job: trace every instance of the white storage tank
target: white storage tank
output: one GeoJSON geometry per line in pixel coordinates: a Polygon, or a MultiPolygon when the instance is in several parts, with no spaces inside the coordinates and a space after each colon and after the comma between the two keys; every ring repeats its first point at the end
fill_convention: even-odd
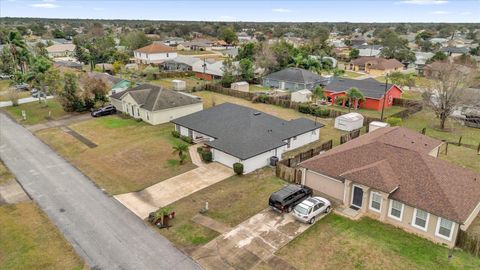
{"type": "Polygon", "coordinates": [[[231,84],[231,89],[234,90],[245,92],[249,92],[249,83],[244,81],[240,81],[242,82],[236,82],[231,84]]]}
{"type": "Polygon", "coordinates": [[[180,80],[174,79],[176,80],[172,80],[172,85],[174,90],[178,91],[182,91],[186,90],[186,82],[182,80],[180,80]]]}
{"type": "Polygon", "coordinates": [[[388,127],[391,125],[389,124],[384,122],[376,121],[372,121],[371,123],[370,121],[369,128],[369,133],[377,129],[384,127],[388,127]]]}
{"type": "Polygon", "coordinates": [[[353,131],[353,130],[361,128],[363,125],[364,118],[361,114],[354,112],[352,112],[347,114],[343,115],[340,116],[335,119],[335,122],[334,127],[341,130],[346,131],[353,131]]]}

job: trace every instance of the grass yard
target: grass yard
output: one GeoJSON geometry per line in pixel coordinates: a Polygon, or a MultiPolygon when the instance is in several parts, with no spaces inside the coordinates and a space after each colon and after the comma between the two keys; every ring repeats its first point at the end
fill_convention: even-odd
{"type": "Polygon", "coordinates": [[[36,135],[53,148],[109,193],[113,195],[141,190],[154,184],[190,170],[196,167],[191,161],[189,155],[184,164],[180,165],[178,159],[178,155],[173,153],[172,145],[182,142],[170,134],[173,129],[173,124],[166,124],[155,126],[129,119],[124,119],[117,116],[107,116],[74,124],[69,127],[95,143],[99,147],[89,148],[72,136],[57,128],[39,131],[36,135]]]}
{"type": "Polygon", "coordinates": [[[454,251],[451,260],[448,259],[449,249],[394,227],[366,217],[356,222],[334,214],[331,214],[318,222],[301,235],[277,252],[277,255],[299,269],[309,269],[313,266],[317,269],[440,269],[480,269],[480,259],[474,257],[463,251],[454,251]]]}
{"type": "MultiPolygon", "coordinates": [[[[182,80],[186,82],[186,91],[191,91],[193,87],[204,86],[202,85],[206,82],[205,81],[197,79],[194,77],[177,77],[179,78],[173,77],[175,78],[166,78],[155,80],[149,81],[149,83],[155,84],[165,88],[168,89],[173,89],[173,85],[172,80],[182,80]]],[[[208,81],[207,84],[209,83],[208,81]]]]}
{"type": "Polygon", "coordinates": [[[417,91],[407,90],[405,91],[403,91],[402,96],[403,99],[416,100],[422,100],[422,93],[417,91]]]}
{"type": "Polygon", "coordinates": [[[418,112],[403,120],[401,125],[419,132],[426,126],[426,135],[441,140],[445,140],[453,142],[458,142],[461,135],[462,137],[462,144],[468,144],[476,148],[480,142],[480,129],[464,126],[457,122],[451,119],[447,120],[444,131],[439,129],[439,119],[437,119],[433,111],[429,110],[428,108],[424,108],[422,111],[418,112]]]}
{"type": "Polygon", "coordinates": [[[174,203],[169,205],[176,213],[175,219],[172,220],[173,228],[159,230],[160,233],[166,237],[180,248],[187,248],[206,243],[220,234],[190,220],[197,214],[207,200],[209,203],[209,209],[208,216],[218,221],[233,227],[268,207],[268,198],[271,193],[281,188],[286,182],[274,176],[273,169],[266,168],[244,176],[233,176],[220,182],[199,191],[174,203]]]}
{"type": "Polygon", "coordinates": [[[13,174],[8,170],[2,160],[0,160],[0,185],[5,183],[9,181],[14,178],[13,174]]]}
{"type": "Polygon", "coordinates": [[[84,269],[83,262],[74,251],[54,225],[50,222],[47,216],[32,202],[0,206],[0,269],[84,269]]]}
{"type": "MultiPolygon", "coordinates": [[[[0,101],[10,101],[9,94],[8,92],[11,81],[9,80],[0,80],[0,101]]],[[[30,96],[30,92],[28,91],[18,91],[18,99],[28,97],[30,96]]]]}
{"type": "MultiPolygon", "coordinates": [[[[202,98],[204,104],[204,108],[208,108],[215,104],[219,104],[223,103],[228,102],[252,108],[275,116],[286,120],[290,120],[299,118],[303,117],[315,120],[315,117],[301,113],[295,110],[278,106],[268,104],[260,103],[253,103],[249,101],[243,99],[221,94],[216,93],[208,91],[202,91],[194,93],[194,94],[202,98]]],[[[332,139],[334,140],[334,144],[339,144],[339,137],[345,133],[334,128],[334,119],[327,119],[317,118],[317,121],[325,125],[320,132],[320,137],[322,142],[332,139]]]]}
{"type": "Polygon", "coordinates": [[[349,78],[353,79],[361,76],[366,75],[364,74],[351,71],[345,70],[345,72],[343,76],[349,78]]]}
{"type": "Polygon", "coordinates": [[[68,113],[64,111],[61,105],[58,100],[54,99],[48,99],[47,102],[48,107],[44,104],[43,99],[41,103],[37,102],[33,102],[17,105],[19,106],[12,106],[4,108],[4,110],[20,123],[24,125],[32,125],[37,124],[48,121],[47,118],[50,111],[52,119],[57,119],[67,115],[68,113]],[[24,121],[22,117],[22,110],[26,110],[27,119],[24,121]]]}
{"type": "MultiPolygon", "coordinates": [[[[356,110],[352,109],[351,112],[356,112],[368,117],[376,118],[380,118],[381,116],[381,111],[372,110],[360,108],[356,110]]],[[[385,108],[384,111],[384,117],[388,117],[389,116],[404,110],[406,109],[404,107],[396,106],[392,106],[387,108],[385,108]]],[[[322,107],[327,109],[331,109],[343,112],[348,113],[348,107],[343,107],[338,105],[334,105],[333,107],[329,105],[329,106],[322,105],[322,107]]]]}
{"type": "Polygon", "coordinates": [[[262,86],[263,85],[257,84],[251,84],[249,87],[249,91],[252,92],[262,92],[269,91],[270,89],[270,88],[262,86]]]}
{"type": "Polygon", "coordinates": [[[180,50],[176,52],[178,53],[176,54],[183,55],[206,55],[204,56],[211,55],[215,56],[219,55],[211,51],[207,51],[193,50],[180,50]]]}
{"type": "Polygon", "coordinates": [[[448,151],[446,155],[443,146],[442,150],[439,156],[441,158],[476,172],[480,173],[480,155],[478,155],[476,150],[452,144],[448,144],[448,151]]]}

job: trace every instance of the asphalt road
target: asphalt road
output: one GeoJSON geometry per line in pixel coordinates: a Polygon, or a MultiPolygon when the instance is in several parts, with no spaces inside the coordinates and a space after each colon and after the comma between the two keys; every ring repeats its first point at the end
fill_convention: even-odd
{"type": "Polygon", "coordinates": [[[113,198],[106,195],[85,176],[53,151],[23,127],[15,123],[1,112],[0,115],[0,156],[6,165],[15,175],[24,188],[46,213],[89,266],[95,269],[202,269],[199,265],[177,249],[167,240],[146,225],[137,217],[113,198]]]}

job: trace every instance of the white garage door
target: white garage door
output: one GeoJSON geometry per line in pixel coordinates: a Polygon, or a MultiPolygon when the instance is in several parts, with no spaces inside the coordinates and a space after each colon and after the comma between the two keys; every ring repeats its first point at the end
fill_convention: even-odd
{"type": "Polygon", "coordinates": [[[305,185],[317,191],[325,194],[332,197],[343,201],[344,193],[344,183],[339,181],[334,180],[324,176],[314,173],[310,171],[307,171],[305,181],[305,185]]]}

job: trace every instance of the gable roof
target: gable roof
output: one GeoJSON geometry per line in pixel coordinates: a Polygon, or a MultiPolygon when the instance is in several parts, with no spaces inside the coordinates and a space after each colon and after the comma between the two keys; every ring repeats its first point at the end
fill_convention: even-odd
{"type": "Polygon", "coordinates": [[[324,125],[305,118],[301,118],[289,121],[246,107],[229,103],[223,103],[223,104],[176,119],[172,120],[173,123],[183,126],[214,138],[216,139],[206,143],[207,145],[243,160],[244,160],[287,144],[284,140],[325,126],[324,125]]]}
{"type": "Polygon", "coordinates": [[[134,51],[137,52],[150,54],[161,53],[175,52],[175,49],[169,46],[165,45],[161,43],[152,43],[152,44],[145,46],[134,51]]]}
{"type": "Polygon", "coordinates": [[[196,63],[201,61],[204,62],[200,59],[195,57],[179,55],[176,58],[163,62],[163,64],[170,63],[177,63],[186,64],[184,65],[192,66],[196,63]]]}
{"type": "Polygon", "coordinates": [[[431,156],[427,154],[437,147],[441,142],[407,129],[399,127],[379,129],[337,147],[321,155],[301,163],[300,166],[339,179],[347,179],[373,188],[388,193],[390,198],[459,223],[464,223],[480,201],[480,174],[468,170],[431,156]]]}
{"type": "Polygon", "coordinates": [[[107,73],[95,72],[87,72],[87,76],[91,78],[102,80],[113,85],[114,84],[121,82],[123,79],[113,76],[107,73]]]}
{"type": "Polygon", "coordinates": [[[368,64],[366,63],[371,64],[370,68],[375,69],[382,70],[386,70],[396,68],[403,68],[403,64],[397,60],[395,59],[387,59],[379,57],[369,56],[364,56],[366,57],[362,57],[352,60],[350,63],[357,66],[362,66],[368,64]]]}
{"type": "Polygon", "coordinates": [[[55,44],[48,47],[46,49],[48,53],[62,52],[67,51],[74,51],[76,47],[74,44],[70,43],[66,44],[55,44]]]}
{"type": "Polygon", "coordinates": [[[326,80],[322,76],[313,73],[307,70],[299,68],[288,68],[272,73],[266,76],[265,79],[290,82],[307,84],[319,82],[326,80]]]}
{"type": "Polygon", "coordinates": [[[149,84],[143,84],[132,88],[128,89],[124,91],[116,93],[110,96],[110,98],[119,100],[123,99],[126,95],[130,95],[140,107],[146,110],[151,111],[155,111],[178,107],[189,105],[202,102],[200,98],[195,98],[190,95],[183,94],[183,93],[162,88],[158,86],[149,84]]]}
{"type": "MultiPolygon", "coordinates": [[[[382,83],[372,78],[369,78],[361,80],[352,79],[335,77],[325,86],[325,90],[337,93],[343,92],[347,92],[350,88],[355,87],[359,89],[363,94],[367,98],[377,99],[381,99],[384,95],[385,89],[385,83],[382,83]]],[[[387,84],[387,92],[396,85],[393,84],[387,84]]]]}

